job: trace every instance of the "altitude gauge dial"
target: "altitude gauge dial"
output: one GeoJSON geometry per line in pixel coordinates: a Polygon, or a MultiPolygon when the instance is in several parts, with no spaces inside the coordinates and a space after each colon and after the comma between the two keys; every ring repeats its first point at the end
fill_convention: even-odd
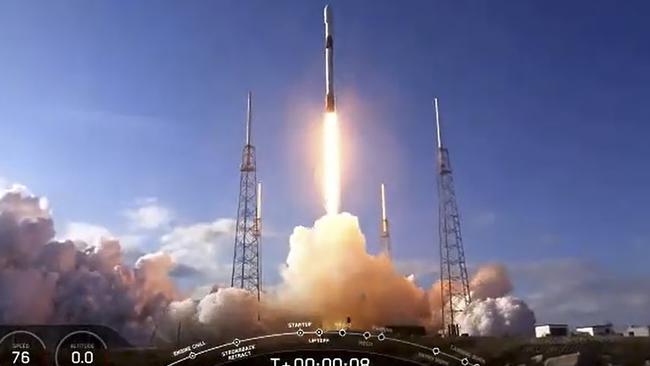
{"type": "Polygon", "coordinates": [[[56,366],[106,366],[107,346],[103,339],[93,332],[80,330],[69,334],[61,340],[57,346],[55,353],[55,358],[56,366]]]}

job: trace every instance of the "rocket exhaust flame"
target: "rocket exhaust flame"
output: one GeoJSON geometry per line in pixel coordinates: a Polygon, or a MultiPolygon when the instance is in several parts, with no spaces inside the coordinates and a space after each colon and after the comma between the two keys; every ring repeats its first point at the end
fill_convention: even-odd
{"type": "Polygon", "coordinates": [[[340,199],[340,160],[339,137],[339,130],[336,112],[325,114],[323,130],[323,190],[325,207],[327,215],[333,215],[339,213],[340,199]]]}

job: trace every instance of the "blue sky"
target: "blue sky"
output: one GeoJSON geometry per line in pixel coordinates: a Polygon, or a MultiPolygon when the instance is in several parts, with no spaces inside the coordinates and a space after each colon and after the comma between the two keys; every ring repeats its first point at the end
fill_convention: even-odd
{"type": "MultiPolygon", "coordinates": [[[[547,303],[534,297],[558,279],[545,276],[552,267],[575,279],[574,272],[589,273],[583,283],[566,289],[565,297],[581,288],[587,301],[596,301],[598,293],[614,293],[625,283],[631,293],[642,297],[641,305],[630,301],[630,321],[650,321],[647,259],[650,255],[649,128],[650,64],[648,2],[599,1],[413,1],[399,4],[393,1],[333,1],[337,105],[344,132],[344,209],[359,216],[371,251],[377,251],[379,182],[386,182],[395,257],[405,263],[417,263],[429,283],[437,266],[436,213],[432,96],[440,96],[445,141],[450,150],[461,210],[467,259],[473,267],[486,262],[502,262],[511,268],[518,294],[541,306],[547,303]],[[612,282],[608,289],[597,285],[612,282]]],[[[101,226],[114,233],[142,237],[143,249],[156,249],[161,243],[152,239],[176,228],[235,216],[246,91],[254,91],[254,142],[258,151],[258,174],[265,186],[265,226],[274,234],[265,239],[265,267],[271,280],[286,254],[288,236],[295,225],[309,225],[323,212],[315,175],[318,131],[324,98],[322,1],[76,1],[58,2],[0,1],[0,175],[50,199],[59,233],[70,223],[81,222],[101,226]],[[128,213],[147,202],[165,208],[170,215],[154,230],[133,226],[128,213]]],[[[588,315],[537,309],[539,321],[564,321],[571,316],[582,321],[628,320],[615,312],[616,302],[588,315]]]]}

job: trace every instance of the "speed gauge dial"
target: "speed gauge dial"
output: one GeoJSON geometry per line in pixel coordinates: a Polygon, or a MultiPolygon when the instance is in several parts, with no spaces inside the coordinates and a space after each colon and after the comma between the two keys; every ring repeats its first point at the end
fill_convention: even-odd
{"type": "Polygon", "coordinates": [[[22,330],[17,330],[7,334],[0,339],[0,365],[5,366],[45,366],[47,363],[46,347],[43,341],[35,334],[31,332],[22,330]]]}

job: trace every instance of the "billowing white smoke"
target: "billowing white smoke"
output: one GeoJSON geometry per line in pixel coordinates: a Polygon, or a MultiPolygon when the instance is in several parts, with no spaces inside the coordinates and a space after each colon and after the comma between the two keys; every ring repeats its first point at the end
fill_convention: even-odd
{"type": "Polygon", "coordinates": [[[522,300],[512,296],[503,296],[505,297],[491,298],[473,301],[468,308],[460,317],[459,321],[461,332],[476,336],[516,336],[520,335],[525,336],[531,335],[534,327],[535,321],[534,313],[529,309],[526,303],[522,300]]]}
{"type": "MultiPolygon", "coordinates": [[[[133,269],[122,264],[122,251],[118,239],[103,238],[93,246],[81,250],[78,242],[54,240],[53,223],[46,200],[31,195],[22,187],[15,187],[0,195],[0,323],[25,324],[70,323],[89,323],[110,325],[132,340],[147,341],[155,328],[159,338],[173,340],[179,328],[183,327],[183,337],[196,332],[221,337],[243,336],[247,334],[286,328],[286,321],[311,319],[329,328],[336,327],[350,319],[354,328],[366,328],[376,325],[422,324],[434,329],[440,325],[440,290],[437,284],[429,292],[417,287],[414,281],[397,272],[388,257],[369,255],[356,217],[346,213],[325,216],[316,221],[312,228],[296,227],[290,239],[290,252],[282,272],[282,282],[259,305],[255,296],[240,289],[218,288],[199,300],[172,301],[176,293],[168,274],[173,265],[169,256],[161,253],[148,254],[140,258],[133,269]]],[[[534,322],[534,315],[522,301],[506,295],[513,289],[504,269],[498,265],[481,268],[471,282],[472,295],[475,300],[461,318],[462,331],[477,335],[521,334],[529,332],[534,322]]]]}
{"type": "Polygon", "coordinates": [[[161,314],[174,295],[173,287],[167,275],[171,265],[171,260],[163,255],[152,255],[141,258],[134,269],[123,266],[120,244],[116,239],[103,238],[97,247],[91,247],[83,251],[79,250],[72,241],[54,241],[53,223],[46,200],[32,195],[23,187],[15,186],[0,194],[0,323],[11,324],[83,323],[102,324],[112,326],[135,342],[147,339],[154,326],[154,319],[161,314]]]}
{"type": "Polygon", "coordinates": [[[461,332],[477,336],[502,336],[531,335],[534,329],[535,317],[532,311],[523,300],[509,295],[512,290],[512,285],[505,268],[499,265],[488,265],[479,269],[470,283],[470,289],[472,296],[472,304],[460,315],[459,322],[461,332]]]}
{"type": "MultiPolygon", "coordinates": [[[[173,320],[187,323],[214,324],[222,336],[238,334],[227,332],[254,328],[258,310],[262,315],[262,328],[268,330],[275,327],[287,327],[281,320],[310,319],[332,329],[351,319],[353,327],[359,329],[385,325],[420,324],[435,330],[440,327],[440,313],[441,303],[439,282],[428,292],[417,287],[414,282],[396,271],[388,258],[384,255],[374,256],[368,254],[365,247],[365,239],[359,228],[358,220],[348,213],[335,215],[327,215],[316,221],[313,228],[296,227],[290,239],[290,250],[282,276],[283,281],[277,287],[272,295],[267,295],[260,309],[255,304],[255,297],[246,297],[244,291],[232,289],[220,289],[197,302],[190,300],[172,303],[169,310],[173,320]]],[[[463,331],[478,335],[520,334],[530,332],[535,317],[523,302],[507,295],[513,288],[504,268],[496,265],[481,267],[471,282],[471,291],[475,301],[463,317],[463,331]]]]}
{"type": "Polygon", "coordinates": [[[426,292],[419,288],[412,282],[396,271],[388,257],[383,255],[373,256],[368,254],[365,247],[365,239],[360,230],[357,218],[346,213],[335,215],[327,215],[316,221],[313,228],[296,227],[290,239],[290,250],[287,260],[287,267],[282,271],[283,282],[279,289],[278,294],[284,302],[288,303],[316,316],[326,325],[332,326],[350,317],[354,327],[368,327],[375,325],[425,324],[429,322],[430,312],[426,292]]]}
{"type": "MultiPolygon", "coordinates": [[[[258,320],[262,310],[256,296],[250,292],[239,288],[219,288],[198,300],[189,298],[181,301],[174,301],[169,304],[166,320],[158,327],[159,335],[163,340],[188,341],[195,339],[223,339],[249,336],[263,332],[266,327],[258,320]]],[[[265,321],[269,324],[269,313],[265,310],[265,321]]]]}
{"type": "Polygon", "coordinates": [[[255,297],[242,290],[229,288],[219,289],[200,300],[198,304],[189,299],[170,304],[170,314],[173,320],[204,325],[213,325],[219,336],[232,336],[245,330],[286,328],[286,321],[299,319],[315,321],[328,328],[338,327],[350,318],[354,327],[369,327],[373,325],[428,324],[430,313],[426,292],[421,289],[395,270],[386,256],[373,256],[366,253],[364,236],[359,229],[358,220],[348,213],[336,215],[327,215],[316,221],[313,228],[296,227],[290,239],[290,250],[285,267],[282,271],[283,281],[259,308],[255,297]],[[261,324],[256,320],[261,313],[261,324]]]}

